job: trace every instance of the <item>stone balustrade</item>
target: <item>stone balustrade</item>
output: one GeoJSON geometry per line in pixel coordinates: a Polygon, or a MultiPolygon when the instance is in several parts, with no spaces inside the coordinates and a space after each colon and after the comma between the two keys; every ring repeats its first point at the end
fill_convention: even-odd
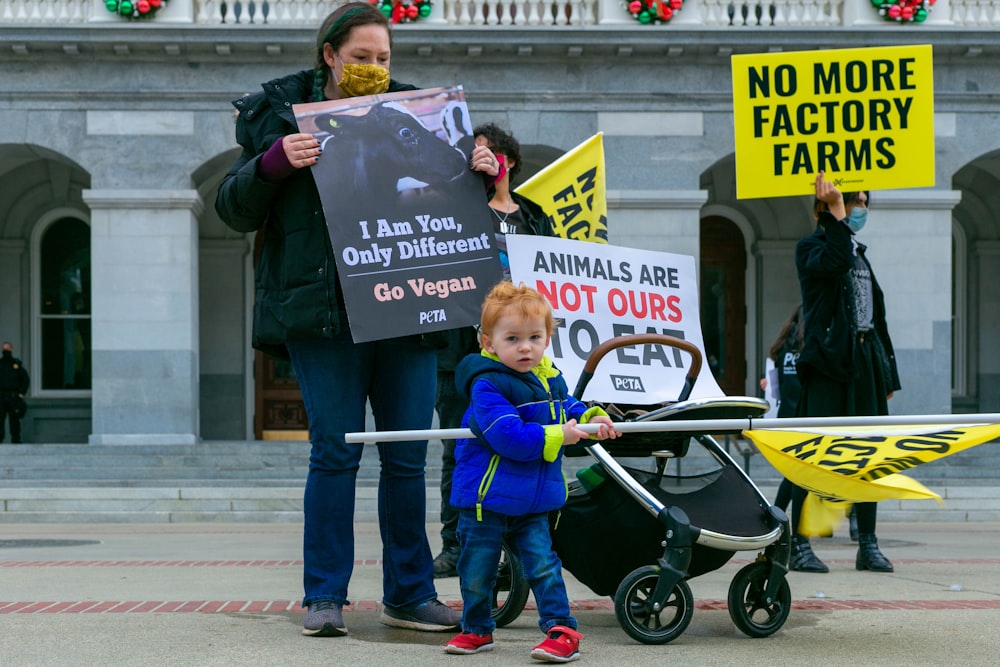
{"type": "MultiPolygon", "coordinates": [[[[634,26],[636,30],[670,31],[670,27],[727,29],[766,28],[793,28],[808,29],[870,25],[895,26],[881,18],[869,0],[685,0],[684,6],[670,21],[656,25],[640,25],[628,12],[623,0],[435,0],[430,16],[398,26],[402,29],[449,26],[471,29],[501,29],[505,26],[580,29],[597,26],[634,26]]],[[[335,4],[316,0],[168,0],[152,20],[179,24],[228,25],[236,29],[251,26],[317,26],[335,4]]],[[[104,0],[0,0],[0,25],[52,25],[119,22],[126,20],[107,10],[104,0]]],[[[937,0],[924,25],[986,28],[1000,26],[1000,0],[937,0]]],[[[918,35],[922,24],[907,24],[897,28],[912,30],[918,35]]]]}

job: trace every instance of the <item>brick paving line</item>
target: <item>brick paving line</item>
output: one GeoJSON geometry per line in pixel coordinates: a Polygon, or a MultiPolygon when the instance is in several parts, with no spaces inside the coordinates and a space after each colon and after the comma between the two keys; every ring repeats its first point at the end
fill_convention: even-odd
{"type": "MultiPolygon", "coordinates": [[[[8,602],[0,600],[0,615],[27,614],[109,614],[132,613],[241,613],[267,614],[306,613],[299,601],[282,600],[214,601],[33,601],[8,602]]],[[[936,611],[951,610],[1000,610],[1000,599],[977,600],[793,600],[791,610],[806,611],[879,611],[924,610],[936,611]]],[[[614,603],[611,599],[572,600],[570,606],[573,611],[614,611],[614,603]]],[[[383,607],[379,601],[364,599],[344,608],[345,613],[378,611],[383,607]]],[[[694,604],[695,610],[710,611],[724,611],[729,608],[725,600],[697,599],[694,604]]],[[[448,602],[449,606],[460,610],[460,602],[448,602]]],[[[525,611],[534,611],[534,603],[525,606],[525,611]]]]}
{"type": "MultiPolygon", "coordinates": [[[[23,614],[77,614],[166,613],[260,613],[264,614],[305,613],[300,601],[280,600],[263,601],[259,600],[236,601],[228,600],[134,601],[0,601],[0,615],[23,614]]],[[[833,600],[805,599],[792,601],[792,610],[824,611],[845,610],[987,610],[1000,609],[1000,599],[966,600],[833,600]]],[[[258,560],[138,560],[0,561],[1,567],[301,567],[302,560],[258,560]]],[[[1000,558],[978,559],[915,559],[894,559],[898,563],[977,564],[1000,565],[1000,558]]],[[[602,610],[614,611],[614,602],[608,598],[571,600],[571,608],[577,611],[602,610]]],[[[368,612],[382,610],[382,603],[377,600],[360,600],[345,608],[344,612],[368,612]]],[[[728,610],[725,600],[695,599],[695,610],[728,610]]],[[[381,566],[381,559],[355,560],[355,566],[381,566]]],[[[853,559],[826,559],[831,563],[853,563],[853,559]]],[[[534,601],[529,601],[525,610],[534,610],[534,601]]],[[[460,609],[460,602],[452,601],[447,604],[460,609]]],[[[733,559],[730,563],[739,564],[740,559],[733,559]]]]}

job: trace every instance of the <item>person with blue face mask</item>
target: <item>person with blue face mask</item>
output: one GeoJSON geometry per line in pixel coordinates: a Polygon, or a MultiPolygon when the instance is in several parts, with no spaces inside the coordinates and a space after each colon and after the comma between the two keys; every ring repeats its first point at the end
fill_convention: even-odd
{"type": "MultiPolygon", "coordinates": [[[[803,341],[796,367],[801,387],[796,417],[867,416],[888,415],[887,401],[900,386],[892,343],[887,329],[885,299],[866,254],[866,247],[854,237],[865,226],[870,200],[868,191],[842,193],[821,171],[816,177],[814,213],[817,223],[814,232],[797,242],[795,260],[802,295],[803,341]]],[[[894,568],[878,547],[876,535],[876,503],[856,503],[859,547],[855,563],[857,571],[892,572],[894,568]]],[[[792,497],[794,535],[790,563],[791,570],[807,572],[827,572],[828,568],[813,552],[807,536],[799,533],[799,516],[806,492],[795,486],[792,497]]]]}

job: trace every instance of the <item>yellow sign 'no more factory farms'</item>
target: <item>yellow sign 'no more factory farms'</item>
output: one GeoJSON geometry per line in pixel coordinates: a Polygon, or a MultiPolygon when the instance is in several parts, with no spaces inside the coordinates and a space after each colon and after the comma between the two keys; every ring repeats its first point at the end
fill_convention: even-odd
{"type": "Polygon", "coordinates": [[[935,174],[934,153],[932,46],[926,45],[739,55],[732,57],[737,191],[738,199],[813,194],[816,174],[821,171],[843,191],[874,190],[933,186],[935,174]]]}

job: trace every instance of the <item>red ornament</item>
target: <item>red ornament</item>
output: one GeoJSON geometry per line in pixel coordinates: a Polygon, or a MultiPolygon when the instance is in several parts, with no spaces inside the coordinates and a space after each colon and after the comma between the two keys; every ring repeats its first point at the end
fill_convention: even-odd
{"type": "Polygon", "coordinates": [[[136,4],[136,8],[140,14],[145,14],[149,13],[150,9],[150,4],[148,0],[139,0],[136,4]]]}
{"type": "Polygon", "coordinates": [[[639,0],[632,0],[629,4],[629,11],[633,14],[637,14],[641,11],[643,7],[643,3],[639,0]]]}
{"type": "Polygon", "coordinates": [[[680,10],[683,4],[683,0],[670,0],[670,4],[671,8],[675,11],[680,10]]]}
{"type": "Polygon", "coordinates": [[[391,22],[395,24],[399,23],[403,19],[405,11],[401,4],[396,4],[393,8],[391,15],[391,22]]]}
{"type": "Polygon", "coordinates": [[[673,11],[666,0],[661,0],[657,4],[657,17],[665,21],[669,21],[672,17],[673,11]]]}
{"type": "Polygon", "coordinates": [[[409,20],[415,20],[419,15],[419,8],[415,5],[410,5],[406,10],[406,15],[409,20]]]}

